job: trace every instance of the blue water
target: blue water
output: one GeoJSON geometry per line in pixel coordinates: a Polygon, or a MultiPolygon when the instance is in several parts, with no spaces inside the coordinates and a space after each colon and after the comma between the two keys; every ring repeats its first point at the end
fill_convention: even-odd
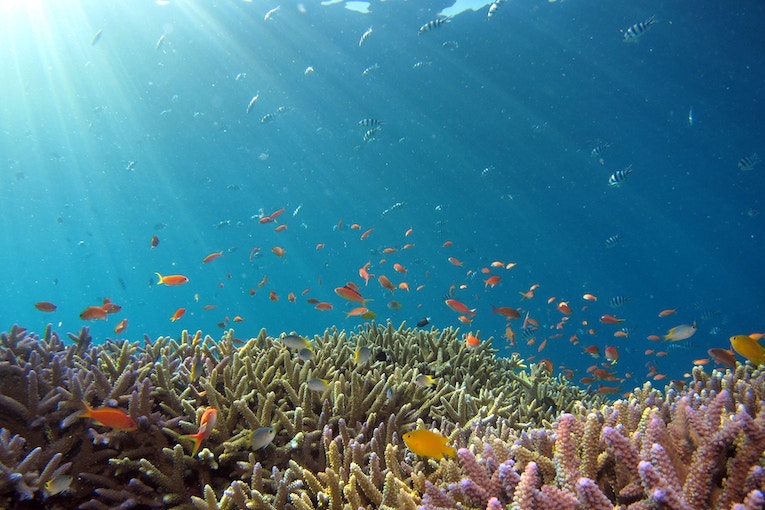
{"type": "Polygon", "coordinates": [[[2,330],[16,323],[38,332],[49,322],[62,332],[88,325],[98,342],[114,336],[114,326],[124,317],[130,322],[119,338],[135,340],[199,329],[218,337],[220,321],[245,340],[265,327],[272,336],[288,330],[309,336],[331,326],[351,330],[364,322],[343,314],[357,304],[342,301],[332,289],[354,281],[381,322],[413,324],[427,315],[434,326],[476,331],[503,351],[551,359],[555,366],[573,369],[577,381],[596,360],[581,351],[587,345],[617,346],[622,357],[613,368],[626,390],[644,381],[650,363],[669,378],[681,378],[710,347],[729,347],[728,336],[764,330],[762,163],[747,173],[736,168],[740,157],[763,154],[765,70],[761,34],[765,6],[759,1],[711,4],[668,2],[509,0],[487,21],[487,7],[459,14],[441,28],[418,36],[418,29],[450,4],[434,2],[372,2],[369,15],[315,2],[287,5],[263,20],[275,3],[251,2],[4,2],[0,19],[0,138],[2,330]],[[520,337],[520,321],[513,321],[518,347],[506,346],[504,318],[491,312],[491,305],[520,307],[541,324],[532,346],[520,337]],[[697,320],[698,333],[664,358],[643,353],[667,349],[645,337],[697,320]],[[106,321],[84,322],[78,314],[108,297],[123,308],[106,321]],[[658,21],[636,44],[624,44],[620,31],[655,14],[658,21]],[[478,312],[468,326],[442,300],[454,285],[454,297],[478,312]],[[494,288],[485,288],[481,269],[496,261],[518,263],[512,270],[492,269],[503,280],[494,288]],[[154,273],[187,275],[191,282],[181,287],[157,286],[154,273]],[[370,142],[357,122],[367,117],[386,121],[370,142]],[[619,189],[607,186],[610,174],[631,164],[634,171],[619,189]],[[375,281],[380,273],[411,288],[390,294],[375,281]],[[565,299],[575,311],[560,330],[556,303],[565,299]],[[357,270],[369,260],[374,277],[365,288],[357,270]],[[305,300],[311,297],[334,304],[334,310],[320,312],[305,300]],[[626,319],[619,327],[598,323],[604,312],[626,319]],[[589,152],[600,142],[607,143],[602,166],[589,152]],[[47,314],[33,308],[37,301],[52,301],[59,309],[47,314]],[[260,224],[258,218],[285,207],[277,222],[260,224]],[[607,306],[614,295],[632,298],[620,309],[607,306]],[[521,302],[519,293],[538,283],[535,298],[521,302]],[[188,310],[176,323],[168,319],[179,306],[188,310]],[[202,258],[221,249],[223,256],[206,265],[202,258]],[[620,233],[618,245],[606,249],[604,240],[620,233]],[[677,307],[676,315],[659,319],[658,311],[677,307]],[[628,339],[612,336],[621,327],[630,327],[628,339]],[[372,25],[373,32],[360,49],[358,39],[372,25]],[[287,250],[283,260],[270,252],[274,245],[287,250]],[[582,300],[585,291],[600,297],[596,303],[582,300]],[[398,311],[385,306],[393,298],[403,305],[398,311]],[[285,107],[271,123],[260,119],[285,107]],[[392,270],[395,261],[407,268],[406,275],[392,270]],[[362,78],[362,71],[375,63],[380,67],[362,78]],[[255,94],[260,96],[248,115],[246,107],[255,94]],[[445,41],[457,41],[455,50],[442,48],[445,41]]]}

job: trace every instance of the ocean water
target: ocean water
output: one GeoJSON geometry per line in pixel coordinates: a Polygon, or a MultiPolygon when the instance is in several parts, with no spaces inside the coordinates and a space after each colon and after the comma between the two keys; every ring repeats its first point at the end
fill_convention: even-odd
{"type": "Polygon", "coordinates": [[[87,324],[95,339],[176,336],[184,329],[216,335],[233,326],[237,338],[293,331],[310,336],[332,326],[353,331],[366,321],[344,313],[359,305],[341,299],[333,289],[353,281],[380,322],[413,324],[427,316],[434,327],[480,332],[500,353],[550,359],[557,371],[568,368],[577,382],[597,360],[582,351],[587,346],[617,346],[621,358],[611,369],[624,392],[657,373],[679,380],[710,347],[729,347],[728,337],[764,330],[765,289],[762,269],[765,163],[741,172],[738,160],[764,150],[765,74],[761,35],[765,6],[756,0],[730,3],[665,2],[509,0],[488,19],[488,3],[466,10],[447,2],[296,3],[274,2],[134,2],[54,2],[10,0],[0,5],[0,141],[2,330],[16,323],[37,332],[51,322],[57,330],[75,332],[87,324]],[[492,313],[492,305],[516,307],[541,325],[524,339],[520,320],[512,321],[517,347],[505,341],[505,318],[492,313]],[[677,348],[646,338],[697,321],[697,333],[677,348]],[[107,297],[123,308],[105,321],[82,321],[78,314],[107,297]],[[636,43],[624,43],[623,30],[654,15],[657,21],[636,43]],[[447,294],[477,311],[469,325],[443,301],[447,294]],[[160,286],[154,273],[187,275],[189,283],[177,287],[160,286]],[[418,36],[418,29],[444,12],[454,14],[448,23],[418,36]],[[609,175],[632,164],[632,174],[616,188],[608,185],[609,175]],[[361,118],[385,121],[366,142],[361,118]],[[376,280],[381,273],[411,289],[385,290],[376,280]],[[56,312],[43,313],[33,306],[41,300],[56,303],[56,312]],[[606,312],[626,320],[615,326],[598,322],[606,312]],[[333,304],[332,311],[316,311],[309,297],[333,304]],[[366,286],[357,271],[368,262],[373,277],[366,286]],[[556,306],[562,299],[573,309],[565,321],[556,306]],[[521,301],[520,293],[537,284],[534,298],[521,301]],[[612,297],[630,298],[621,308],[608,306],[612,297]],[[494,288],[483,284],[490,274],[502,278],[494,288]],[[223,256],[203,265],[204,256],[220,250],[223,256]],[[113,328],[126,317],[128,328],[117,336],[113,328]],[[174,323],[168,319],[181,306],[187,313],[174,323]],[[275,222],[258,221],[283,207],[275,222]],[[511,269],[491,267],[493,261],[517,264],[511,269]],[[590,154],[597,145],[607,146],[599,158],[590,154]],[[619,243],[606,248],[605,240],[619,234],[619,243]],[[284,258],[271,253],[274,245],[285,248],[284,258]],[[657,317],[663,309],[678,309],[672,316],[657,317]],[[613,336],[621,327],[629,328],[627,337],[613,336]],[[598,296],[596,302],[581,299],[585,292],[598,296]]]}

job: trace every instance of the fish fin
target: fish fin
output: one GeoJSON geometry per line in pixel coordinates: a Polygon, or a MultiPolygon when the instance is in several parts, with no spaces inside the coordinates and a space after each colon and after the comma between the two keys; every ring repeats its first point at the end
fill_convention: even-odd
{"type": "Polygon", "coordinates": [[[194,446],[192,450],[192,456],[196,455],[199,450],[201,445],[202,439],[199,432],[194,434],[182,435],[177,438],[180,439],[189,439],[194,442],[194,446]]]}
{"type": "Polygon", "coordinates": [[[444,454],[448,457],[452,458],[456,458],[456,449],[453,447],[446,447],[445,450],[444,454]]]}
{"type": "Polygon", "coordinates": [[[157,272],[155,272],[159,280],[157,283],[159,286],[159,284],[163,284],[163,278],[161,274],[157,272]]]}

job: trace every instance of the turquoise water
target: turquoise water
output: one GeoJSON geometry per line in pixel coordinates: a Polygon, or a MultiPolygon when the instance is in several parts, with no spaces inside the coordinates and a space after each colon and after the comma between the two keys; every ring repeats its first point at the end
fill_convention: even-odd
{"type": "Polygon", "coordinates": [[[309,336],[331,326],[352,330],[364,321],[344,314],[358,304],[343,301],[332,289],[354,281],[379,320],[413,324],[426,316],[435,327],[456,326],[492,337],[502,352],[550,358],[555,366],[573,369],[576,381],[595,360],[582,351],[586,345],[617,346],[622,357],[613,368],[626,390],[644,380],[650,364],[669,378],[679,378],[711,347],[729,347],[728,336],[763,331],[763,164],[740,172],[737,161],[758,151],[763,157],[763,58],[760,27],[765,18],[761,2],[697,6],[694,2],[509,1],[487,20],[488,7],[462,12],[437,29],[417,35],[449,3],[372,2],[366,15],[335,4],[284,4],[264,21],[274,2],[4,2],[0,34],[0,138],[2,330],[16,323],[40,332],[49,321],[60,331],[75,331],[87,324],[97,340],[115,337],[114,327],[125,317],[129,326],[117,338],[139,339],[200,329],[217,337],[221,321],[241,338],[292,331],[309,336]],[[491,312],[492,305],[520,307],[541,325],[529,346],[516,320],[517,348],[505,345],[505,319],[491,312]],[[678,350],[645,338],[697,320],[698,332],[678,350]],[[106,321],[82,322],[79,313],[107,297],[123,308],[106,321]],[[655,14],[657,21],[635,44],[626,44],[620,31],[655,14]],[[469,326],[442,302],[452,287],[454,297],[478,312],[469,326]],[[481,271],[495,261],[518,264],[512,269],[492,268],[502,281],[486,289],[481,271]],[[176,287],[157,286],[154,273],[187,275],[190,283],[176,287]],[[376,282],[380,273],[411,288],[391,294],[376,282]],[[632,173],[618,188],[608,186],[609,175],[632,164],[632,173]],[[364,118],[384,120],[383,127],[365,142],[364,118]],[[567,301],[574,311],[560,330],[559,300],[567,301]],[[366,288],[357,270],[369,261],[374,277],[366,288]],[[597,319],[606,312],[626,320],[620,325],[601,325],[597,319]],[[33,307],[38,300],[56,303],[57,311],[44,314],[33,307]],[[308,298],[332,303],[332,311],[317,311],[308,298]],[[539,283],[534,299],[520,302],[520,293],[539,283]],[[631,298],[622,307],[610,308],[607,301],[618,296],[631,298]],[[261,224],[258,219],[284,208],[276,222],[261,224]],[[175,323],[168,319],[181,306],[188,312],[175,323]],[[218,250],[224,255],[206,265],[201,259],[218,250]],[[627,339],[612,336],[621,326],[630,328],[627,339]],[[645,349],[670,352],[665,358],[644,354],[645,349]],[[606,143],[601,162],[590,151],[606,143]],[[678,308],[677,314],[659,319],[660,310],[678,308]],[[609,249],[603,243],[618,233],[621,240],[609,249]],[[287,250],[283,259],[270,252],[275,245],[287,250]],[[403,305],[396,311],[385,306],[393,298],[403,305]],[[360,48],[359,39],[371,25],[373,31],[360,48]],[[582,300],[584,292],[598,296],[597,303],[582,300]],[[402,263],[408,273],[396,273],[392,263],[402,263]]]}

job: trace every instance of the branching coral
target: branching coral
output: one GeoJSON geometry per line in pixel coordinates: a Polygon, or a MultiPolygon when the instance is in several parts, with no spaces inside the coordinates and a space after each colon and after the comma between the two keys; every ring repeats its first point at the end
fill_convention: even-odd
{"type": "Polygon", "coordinates": [[[41,338],[14,327],[0,341],[0,504],[9,507],[26,498],[53,509],[166,508],[281,508],[302,510],[376,508],[549,508],[678,507],[754,508],[761,503],[765,472],[759,465],[765,445],[764,376],[750,367],[726,373],[694,371],[694,379],[684,392],[670,386],[665,394],[647,385],[610,406],[551,375],[540,365],[525,366],[519,358],[497,359],[489,341],[469,350],[455,332],[372,325],[350,334],[331,329],[312,339],[313,356],[303,357],[264,331],[240,345],[229,330],[219,342],[201,334],[134,342],[108,342],[95,346],[85,328],[67,346],[49,327],[41,338]],[[408,451],[400,436],[415,427],[440,431],[459,450],[457,459],[424,459],[408,451]],[[124,410],[139,425],[136,431],[116,431],[80,417],[84,403],[124,410]],[[211,406],[217,410],[217,422],[195,456],[179,436],[198,432],[202,413],[211,406]],[[257,450],[250,444],[253,430],[274,427],[274,441],[257,450]],[[46,482],[75,473],[65,492],[46,493],[46,482]],[[362,344],[375,354],[368,362],[355,363],[353,353],[362,344]],[[419,374],[432,375],[436,383],[427,389],[413,383],[419,374]],[[322,392],[308,383],[312,378],[330,381],[322,392]]]}

